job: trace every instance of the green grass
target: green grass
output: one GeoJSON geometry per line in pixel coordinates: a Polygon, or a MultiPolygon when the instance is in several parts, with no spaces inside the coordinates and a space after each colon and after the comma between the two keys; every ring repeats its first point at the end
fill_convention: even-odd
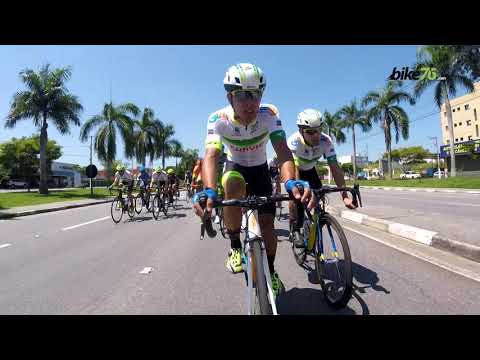
{"type": "Polygon", "coordinates": [[[91,199],[105,199],[110,195],[108,190],[101,188],[102,189],[97,188],[93,190],[93,198],[90,194],[90,188],[83,189],[79,189],[62,191],[52,191],[47,195],[42,195],[38,193],[38,190],[32,190],[30,193],[26,192],[4,193],[0,193],[0,209],[6,209],[15,207],[28,206],[51,203],[58,202],[91,199]]]}
{"type": "MultiPolygon", "coordinates": [[[[399,180],[358,180],[357,183],[364,186],[375,186],[398,187],[409,187],[432,188],[452,188],[475,189],[480,189],[480,177],[458,177],[454,178],[441,179],[435,178],[428,178],[399,180]]],[[[352,185],[354,181],[347,181],[347,185],[352,185]]]]}

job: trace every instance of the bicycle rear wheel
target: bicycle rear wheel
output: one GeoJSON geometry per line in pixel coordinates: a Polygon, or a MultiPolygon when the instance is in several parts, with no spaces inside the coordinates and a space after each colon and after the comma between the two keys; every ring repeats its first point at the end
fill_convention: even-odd
{"type": "Polygon", "coordinates": [[[134,198],[135,208],[135,212],[138,214],[140,214],[142,210],[143,204],[143,197],[142,197],[139,192],[134,198]]]}
{"type": "Polygon", "coordinates": [[[121,221],[123,214],[123,206],[122,201],[121,199],[117,197],[112,201],[111,208],[111,216],[114,223],[118,223],[121,221]]]}
{"type": "Polygon", "coordinates": [[[329,214],[324,214],[320,220],[321,222],[320,227],[321,233],[317,234],[315,248],[315,265],[320,284],[326,300],[329,305],[335,309],[340,309],[345,307],[348,303],[352,295],[353,280],[351,254],[345,234],[341,226],[335,218],[329,214]]]}
{"type": "Polygon", "coordinates": [[[153,196],[150,202],[152,211],[153,218],[157,221],[162,207],[160,195],[157,194],[153,196]]]}
{"type": "Polygon", "coordinates": [[[133,197],[131,202],[128,198],[128,196],[126,200],[127,202],[127,210],[128,208],[127,212],[130,219],[133,219],[135,215],[135,200],[133,197]]]}
{"type": "Polygon", "coordinates": [[[252,242],[254,270],[255,274],[254,279],[254,288],[256,292],[256,296],[255,313],[261,315],[272,315],[273,313],[272,307],[269,300],[266,277],[263,266],[263,258],[260,244],[260,240],[252,242]]]}
{"type": "Polygon", "coordinates": [[[163,211],[165,216],[167,216],[168,212],[169,202],[168,195],[165,193],[164,193],[161,200],[162,208],[163,211]]]}

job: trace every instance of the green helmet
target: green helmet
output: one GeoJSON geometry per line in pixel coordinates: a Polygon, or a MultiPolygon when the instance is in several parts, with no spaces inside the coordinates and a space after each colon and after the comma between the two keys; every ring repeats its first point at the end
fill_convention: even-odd
{"type": "Polygon", "coordinates": [[[125,170],[125,166],[120,164],[118,166],[117,164],[116,170],[119,171],[123,171],[125,170]]]}
{"type": "Polygon", "coordinates": [[[160,166],[159,166],[155,168],[155,170],[158,174],[159,173],[162,171],[162,167],[160,166]]]}
{"type": "Polygon", "coordinates": [[[175,173],[174,169],[170,169],[167,171],[167,175],[168,173],[170,175],[175,173]]]}

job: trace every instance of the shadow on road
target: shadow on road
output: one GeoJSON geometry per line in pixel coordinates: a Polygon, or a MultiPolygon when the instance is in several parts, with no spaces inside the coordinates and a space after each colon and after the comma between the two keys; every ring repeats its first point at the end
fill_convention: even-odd
{"type": "Polygon", "coordinates": [[[293,288],[286,291],[277,297],[277,310],[279,314],[286,315],[356,315],[355,311],[348,306],[343,309],[335,310],[329,306],[326,302],[322,291],[318,289],[308,288],[293,288]]]}
{"type": "Polygon", "coordinates": [[[354,284],[354,289],[360,293],[366,293],[365,289],[371,288],[376,291],[381,291],[386,294],[390,294],[390,292],[382,286],[378,284],[380,280],[377,273],[357,263],[353,262],[352,267],[353,276],[355,281],[361,284],[366,284],[366,286],[358,286],[354,284]]]}
{"type": "MultiPolygon", "coordinates": [[[[336,311],[329,307],[324,298],[323,293],[320,289],[304,289],[294,288],[279,296],[277,302],[283,313],[300,314],[340,314],[344,315],[351,314],[356,314],[354,310],[348,307],[344,309],[336,311]],[[296,295],[299,299],[295,299],[296,295]]],[[[380,291],[386,294],[390,294],[390,291],[378,284],[380,280],[377,273],[357,263],[352,263],[352,271],[354,280],[352,298],[349,304],[352,304],[353,299],[357,300],[362,310],[362,315],[369,315],[370,313],[368,306],[360,294],[366,294],[368,288],[376,291],[380,291]],[[359,284],[365,284],[365,286],[359,286],[359,284]]],[[[307,260],[301,267],[305,270],[309,281],[312,285],[320,286],[320,282],[314,266],[314,262],[307,260]]]]}
{"type": "Polygon", "coordinates": [[[136,221],[141,222],[145,221],[149,221],[153,219],[153,217],[151,216],[138,216],[131,220],[135,222],[136,221]]]}
{"type": "Polygon", "coordinates": [[[181,213],[179,214],[175,213],[171,214],[170,213],[164,218],[182,218],[188,216],[185,214],[181,213]]]}

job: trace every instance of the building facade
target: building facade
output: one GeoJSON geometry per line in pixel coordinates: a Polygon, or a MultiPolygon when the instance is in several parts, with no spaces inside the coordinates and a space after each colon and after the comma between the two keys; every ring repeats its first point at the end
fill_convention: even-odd
{"type": "MultiPolygon", "coordinates": [[[[452,116],[456,165],[456,169],[459,175],[471,176],[480,176],[480,81],[474,84],[474,92],[450,100],[452,112],[452,116]]],[[[448,132],[449,131],[445,104],[443,104],[441,109],[440,120],[442,131],[443,144],[440,148],[440,157],[446,160],[448,169],[451,171],[450,142],[448,132]]]]}

